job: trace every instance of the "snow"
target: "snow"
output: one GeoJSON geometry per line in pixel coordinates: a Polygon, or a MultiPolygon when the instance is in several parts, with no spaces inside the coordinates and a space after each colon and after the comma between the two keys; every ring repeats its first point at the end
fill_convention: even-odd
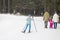
{"type": "MultiPolygon", "coordinates": [[[[34,22],[32,21],[31,33],[28,33],[28,31],[26,31],[26,33],[22,33],[21,31],[23,31],[26,23],[26,18],[27,18],[27,16],[17,16],[12,14],[12,15],[11,14],[0,14],[0,40],[60,40],[60,24],[58,23],[58,26],[57,29],[50,29],[48,24],[48,28],[46,29],[44,28],[44,21],[43,21],[43,17],[34,17],[35,25],[37,30],[37,33],[34,26],[34,22]]],[[[49,24],[49,23],[48,23],[49,24]]],[[[28,29],[27,30],[28,30],[28,29]]]]}

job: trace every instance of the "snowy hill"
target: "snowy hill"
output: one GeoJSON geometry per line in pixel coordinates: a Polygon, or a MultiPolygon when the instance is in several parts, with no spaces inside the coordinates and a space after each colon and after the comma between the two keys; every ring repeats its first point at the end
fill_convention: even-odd
{"type": "MultiPolygon", "coordinates": [[[[47,29],[44,28],[44,24],[43,17],[34,17],[35,24],[36,26],[37,32],[36,32],[33,21],[32,22],[32,26],[31,30],[32,32],[31,33],[27,33],[27,31],[25,34],[20,31],[24,31],[23,30],[26,23],[26,20],[27,16],[19,16],[7,14],[0,14],[0,40],[60,40],[60,24],[58,22],[58,28],[56,29],[51,29],[47,28],[47,29]]],[[[48,24],[49,24],[49,23],[48,22],[48,24]]],[[[48,26],[49,28],[49,25],[48,26]]],[[[27,28],[27,30],[28,30],[28,29],[27,28]]]]}

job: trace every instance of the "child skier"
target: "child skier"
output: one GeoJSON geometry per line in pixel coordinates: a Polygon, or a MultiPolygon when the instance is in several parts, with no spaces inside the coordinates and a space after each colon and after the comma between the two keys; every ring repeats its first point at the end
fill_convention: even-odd
{"type": "Polygon", "coordinates": [[[57,29],[57,24],[59,21],[59,16],[55,10],[55,14],[53,16],[54,28],[55,29],[57,29]]]}
{"type": "Polygon", "coordinates": [[[23,32],[24,34],[25,32],[29,25],[29,31],[28,31],[30,34],[31,30],[31,19],[32,21],[31,15],[28,15],[26,27],[23,32]]]}
{"type": "Polygon", "coordinates": [[[50,26],[48,27],[53,28],[53,22],[51,17],[50,16],[49,22],[50,26]]]}

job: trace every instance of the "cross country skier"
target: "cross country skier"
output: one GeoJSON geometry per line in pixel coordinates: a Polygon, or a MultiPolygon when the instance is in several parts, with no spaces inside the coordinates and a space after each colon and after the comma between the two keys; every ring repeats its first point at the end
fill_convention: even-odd
{"type": "Polygon", "coordinates": [[[53,28],[53,24],[52,17],[51,18],[50,16],[49,21],[50,26],[48,27],[53,28]]]}
{"type": "Polygon", "coordinates": [[[33,20],[31,17],[30,13],[28,16],[26,25],[24,31],[23,32],[24,34],[26,30],[29,26],[29,31],[28,31],[30,34],[31,30],[31,20],[33,20]]]}
{"type": "Polygon", "coordinates": [[[45,28],[47,28],[48,22],[50,15],[47,11],[46,11],[43,16],[43,17],[45,28]]]}
{"type": "Polygon", "coordinates": [[[55,30],[57,28],[57,24],[59,21],[59,16],[56,11],[55,14],[53,16],[54,28],[55,30]]]}

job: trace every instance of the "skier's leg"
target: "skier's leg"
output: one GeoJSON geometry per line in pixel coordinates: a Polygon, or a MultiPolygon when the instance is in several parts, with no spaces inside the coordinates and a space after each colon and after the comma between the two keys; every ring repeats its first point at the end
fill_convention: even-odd
{"type": "Polygon", "coordinates": [[[29,24],[29,33],[31,30],[31,24],[29,24]]]}
{"type": "Polygon", "coordinates": [[[55,23],[55,28],[57,28],[57,23],[55,23]]]}
{"type": "Polygon", "coordinates": [[[50,24],[50,28],[53,28],[53,24],[51,22],[50,24]]]}
{"type": "Polygon", "coordinates": [[[54,30],[55,28],[55,21],[54,23],[54,30]]]}
{"type": "Polygon", "coordinates": [[[56,24],[56,29],[57,27],[57,22],[56,24]]]}
{"type": "Polygon", "coordinates": [[[48,22],[46,20],[45,22],[45,28],[47,28],[47,26],[48,22]]]}
{"type": "Polygon", "coordinates": [[[51,22],[50,24],[50,29],[51,27],[51,22]]]}
{"type": "Polygon", "coordinates": [[[25,32],[28,26],[28,24],[26,24],[26,27],[24,31],[25,32]]]}
{"type": "Polygon", "coordinates": [[[53,22],[51,25],[51,28],[53,28],[53,22]]]}
{"type": "Polygon", "coordinates": [[[54,29],[58,28],[57,27],[57,23],[55,21],[54,23],[54,29]]]}

